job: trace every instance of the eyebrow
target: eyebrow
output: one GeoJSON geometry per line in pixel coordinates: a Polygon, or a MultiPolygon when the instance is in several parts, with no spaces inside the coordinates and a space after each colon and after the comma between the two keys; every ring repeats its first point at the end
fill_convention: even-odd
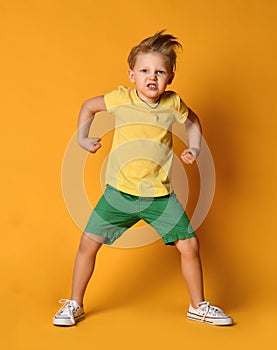
{"type": "MultiPolygon", "coordinates": [[[[165,66],[161,67],[155,68],[155,70],[167,70],[169,69],[165,66]]],[[[139,66],[139,69],[150,69],[150,67],[146,66],[139,66]]]]}

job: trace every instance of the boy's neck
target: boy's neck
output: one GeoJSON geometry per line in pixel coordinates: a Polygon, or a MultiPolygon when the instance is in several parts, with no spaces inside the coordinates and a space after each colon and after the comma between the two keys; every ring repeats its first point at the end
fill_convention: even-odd
{"type": "Polygon", "coordinates": [[[156,99],[154,100],[156,101],[146,101],[145,99],[141,98],[138,91],[136,90],[138,89],[135,90],[137,95],[139,99],[147,105],[152,108],[156,108],[159,105],[160,101],[162,95],[161,95],[156,99]]]}

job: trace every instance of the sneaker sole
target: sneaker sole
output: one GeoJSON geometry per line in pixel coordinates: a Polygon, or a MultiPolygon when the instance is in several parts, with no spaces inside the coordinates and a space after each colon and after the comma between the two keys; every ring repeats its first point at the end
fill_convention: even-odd
{"type": "Polygon", "coordinates": [[[75,323],[73,324],[70,319],[65,319],[53,318],[53,320],[52,320],[54,325],[57,326],[67,326],[65,327],[73,326],[77,323],[81,321],[85,318],[85,315],[83,314],[75,318],[75,323]]]}
{"type": "Polygon", "coordinates": [[[233,324],[232,319],[228,317],[227,318],[219,319],[214,319],[207,317],[204,320],[200,317],[194,314],[188,313],[187,314],[187,318],[193,321],[196,321],[209,324],[211,325],[224,326],[229,326],[233,324]]]}

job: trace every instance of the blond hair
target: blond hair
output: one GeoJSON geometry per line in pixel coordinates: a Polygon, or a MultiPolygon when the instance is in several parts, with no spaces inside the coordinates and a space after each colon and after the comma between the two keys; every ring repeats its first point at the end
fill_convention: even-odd
{"type": "Polygon", "coordinates": [[[138,54],[142,53],[155,52],[159,53],[165,56],[168,60],[170,67],[171,71],[174,72],[176,65],[176,60],[177,56],[176,51],[177,48],[182,48],[182,45],[176,40],[177,38],[170,34],[162,34],[166,31],[164,30],[158,32],[152,36],[147,38],[140,42],[140,44],[132,48],[132,49],[128,57],[129,68],[132,69],[134,68],[138,54]]]}

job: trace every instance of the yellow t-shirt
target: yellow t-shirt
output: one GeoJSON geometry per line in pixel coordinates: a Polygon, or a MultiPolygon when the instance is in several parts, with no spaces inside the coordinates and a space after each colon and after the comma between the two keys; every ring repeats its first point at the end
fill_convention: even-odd
{"type": "Polygon", "coordinates": [[[122,86],[106,94],[104,98],[107,110],[115,116],[115,129],[112,147],[107,163],[106,174],[106,183],[114,187],[123,192],[138,196],[153,197],[163,196],[169,194],[172,190],[170,183],[170,175],[173,156],[172,145],[172,134],[171,132],[172,124],[176,121],[183,124],[188,116],[188,108],[178,95],[172,91],[167,91],[162,94],[158,105],[152,106],[144,102],[139,98],[135,89],[122,86]]]}

